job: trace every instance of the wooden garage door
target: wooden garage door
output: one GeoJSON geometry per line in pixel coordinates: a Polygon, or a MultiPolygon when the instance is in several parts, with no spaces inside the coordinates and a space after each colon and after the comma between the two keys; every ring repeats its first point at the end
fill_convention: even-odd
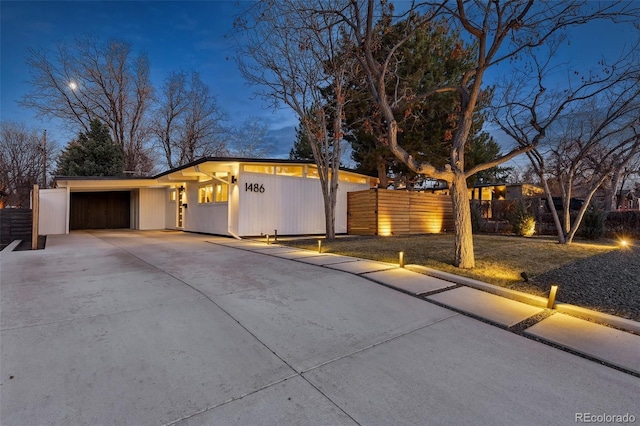
{"type": "Polygon", "coordinates": [[[80,193],[76,192],[71,193],[70,224],[70,229],[107,229],[130,228],[130,191],[115,191],[111,192],[84,192],[80,193]]]}

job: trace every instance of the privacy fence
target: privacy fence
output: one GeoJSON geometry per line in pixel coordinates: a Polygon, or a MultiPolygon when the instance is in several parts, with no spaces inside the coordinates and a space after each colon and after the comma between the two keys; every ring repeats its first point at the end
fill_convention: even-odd
{"type": "Polygon", "coordinates": [[[453,229],[453,216],[451,200],[450,196],[415,192],[380,189],[376,188],[368,190],[348,193],[348,209],[347,230],[348,234],[357,235],[378,235],[382,236],[438,233],[453,229]]]}

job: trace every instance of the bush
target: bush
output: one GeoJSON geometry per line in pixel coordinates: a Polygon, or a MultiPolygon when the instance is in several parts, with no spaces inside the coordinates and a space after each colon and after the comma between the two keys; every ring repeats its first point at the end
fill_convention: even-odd
{"type": "Polygon", "coordinates": [[[509,221],[513,228],[514,233],[519,236],[532,237],[535,231],[536,222],[534,216],[529,211],[529,209],[525,202],[521,200],[519,203],[514,204],[508,216],[509,221]]]}
{"type": "Polygon", "coordinates": [[[609,237],[617,237],[623,235],[631,237],[640,238],[640,211],[636,210],[632,210],[628,211],[616,211],[610,212],[606,215],[605,224],[604,222],[605,234],[609,237]]]}
{"type": "Polygon", "coordinates": [[[594,208],[590,207],[585,213],[582,220],[581,227],[581,231],[583,237],[590,240],[595,240],[600,238],[604,235],[605,227],[605,213],[594,208]]]}
{"type": "Polygon", "coordinates": [[[485,221],[483,217],[482,207],[477,203],[472,202],[470,207],[471,209],[472,234],[473,232],[475,234],[480,232],[482,228],[485,221]]]}

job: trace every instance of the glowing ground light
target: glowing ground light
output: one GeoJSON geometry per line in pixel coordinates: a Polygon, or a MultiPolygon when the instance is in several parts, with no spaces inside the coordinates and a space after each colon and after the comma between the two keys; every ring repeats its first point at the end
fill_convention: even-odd
{"type": "Polygon", "coordinates": [[[623,247],[627,247],[628,245],[628,241],[624,239],[623,238],[620,242],[620,245],[623,247]]]}

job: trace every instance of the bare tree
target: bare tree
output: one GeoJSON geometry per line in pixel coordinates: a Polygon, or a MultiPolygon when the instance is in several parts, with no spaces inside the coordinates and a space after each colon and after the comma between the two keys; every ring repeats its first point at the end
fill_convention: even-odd
{"type": "Polygon", "coordinates": [[[500,105],[495,109],[493,121],[521,147],[534,147],[526,152],[533,169],[543,185],[556,227],[559,243],[571,243],[591,200],[598,189],[619,170],[624,169],[640,149],[640,141],[637,128],[640,124],[640,68],[637,64],[637,46],[623,53],[620,58],[609,65],[601,61],[601,70],[582,73],[576,71],[569,73],[568,83],[562,88],[548,89],[552,82],[547,77],[551,69],[558,70],[558,66],[552,64],[553,45],[549,54],[542,60],[532,56],[531,61],[513,72],[514,77],[501,94],[500,105]],[[580,188],[585,201],[575,220],[571,224],[570,207],[576,188],[580,188]],[[552,198],[554,193],[562,198],[562,219],[559,215],[552,198]]]}
{"type": "Polygon", "coordinates": [[[267,133],[267,126],[259,117],[251,116],[245,120],[243,124],[232,132],[232,138],[230,154],[237,157],[248,158],[264,158],[268,156],[273,152],[274,148],[273,144],[268,140],[267,133]]]}
{"type": "Polygon", "coordinates": [[[22,123],[9,121],[0,123],[0,191],[4,194],[1,201],[8,206],[23,208],[29,208],[30,192],[34,184],[42,183],[43,177],[47,175],[46,164],[52,164],[56,146],[49,141],[47,149],[43,134],[29,129],[22,123]]]}
{"type": "Polygon", "coordinates": [[[198,157],[209,156],[224,156],[227,152],[225,137],[226,130],[223,124],[226,119],[224,113],[217,103],[215,96],[210,93],[210,89],[201,79],[197,72],[193,72],[189,75],[183,71],[171,72],[163,84],[160,94],[159,104],[154,113],[152,124],[152,131],[163,151],[167,165],[171,168],[192,162],[198,157]]]}
{"type": "Polygon", "coordinates": [[[407,19],[405,37],[387,49],[381,61],[379,41],[376,36],[375,26],[378,18],[392,13],[394,9],[376,8],[376,0],[368,0],[364,11],[361,2],[351,0],[348,7],[334,8],[325,7],[323,11],[342,17],[357,36],[358,47],[361,54],[360,63],[367,73],[370,90],[381,111],[388,129],[387,141],[394,155],[416,173],[447,182],[450,188],[454,212],[455,232],[454,265],[463,268],[473,268],[475,264],[467,183],[467,178],[479,172],[496,166],[533,149],[543,135],[533,138],[531,145],[517,147],[500,157],[465,170],[465,148],[473,121],[473,112],[484,97],[483,81],[488,70],[513,60],[550,41],[568,27],[583,24],[598,18],[616,18],[639,11],[629,3],[548,2],[520,1],[479,1],[467,2],[463,0],[419,3],[413,3],[402,13],[412,19],[407,19]],[[459,77],[457,83],[424,88],[408,93],[389,90],[388,79],[394,79],[399,48],[417,32],[421,31],[425,22],[441,16],[462,32],[462,38],[468,39],[475,49],[472,69],[459,77]],[[449,162],[440,168],[427,161],[418,161],[398,144],[398,125],[393,113],[399,106],[427,100],[444,93],[454,93],[458,98],[457,128],[452,136],[449,162]]]}
{"type": "Polygon", "coordinates": [[[21,105],[36,110],[39,116],[60,118],[73,126],[76,131],[89,132],[91,119],[98,119],[107,124],[115,141],[122,149],[125,160],[125,169],[139,174],[148,173],[154,164],[147,144],[149,137],[147,113],[154,93],[149,80],[149,63],[145,55],[134,56],[130,44],[124,41],[114,40],[103,43],[94,38],[86,37],[77,40],[73,45],[60,44],[55,52],[31,49],[27,60],[31,73],[30,83],[31,89],[22,99],[21,105]]]}
{"type": "Polygon", "coordinates": [[[281,102],[290,107],[299,117],[312,149],[315,162],[318,169],[325,210],[326,238],[330,240],[335,239],[335,209],[337,198],[339,167],[343,130],[343,108],[346,101],[344,93],[347,76],[354,64],[351,56],[345,53],[353,50],[346,44],[352,38],[348,36],[349,27],[345,26],[339,16],[318,13],[323,7],[337,5],[339,1],[325,1],[286,0],[263,2],[256,5],[236,23],[240,31],[240,50],[238,61],[243,76],[251,83],[261,88],[260,95],[272,102],[276,108],[281,102]],[[330,91],[332,101],[327,103],[326,91],[330,91]]]}

